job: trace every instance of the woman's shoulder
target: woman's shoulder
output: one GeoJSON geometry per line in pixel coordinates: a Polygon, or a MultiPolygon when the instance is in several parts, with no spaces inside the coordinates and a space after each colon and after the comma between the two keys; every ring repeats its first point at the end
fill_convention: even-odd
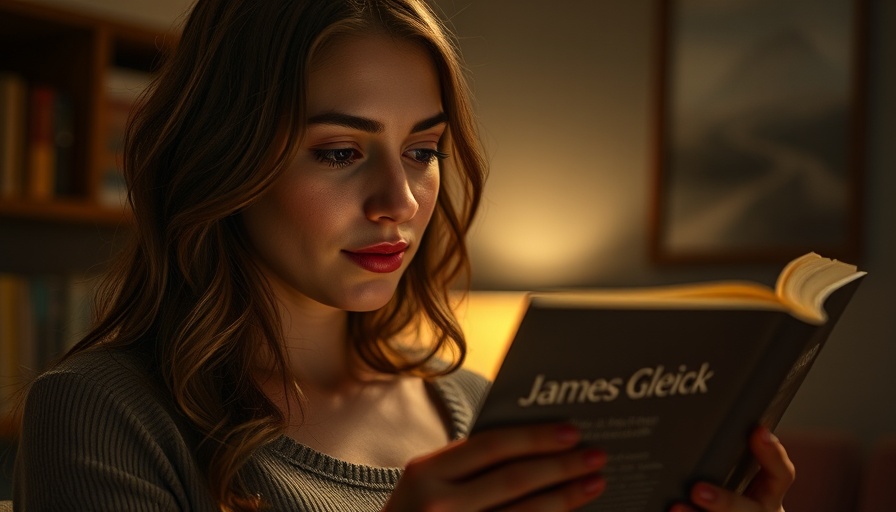
{"type": "Polygon", "coordinates": [[[453,388],[454,392],[465,398],[473,404],[478,406],[491,384],[489,380],[482,375],[478,373],[462,367],[438,379],[444,383],[453,388]]]}
{"type": "Polygon", "coordinates": [[[152,372],[146,359],[131,351],[101,347],[86,350],[68,357],[36,378],[31,384],[25,400],[25,421],[75,413],[98,412],[97,407],[102,408],[101,416],[105,417],[116,412],[123,416],[158,421],[160,416],[172,417],[170,401],[152,372]]]}
{"type": "Polygon", "coordinates": [[[149,388],[153,387],[148,361],[134,352],[122,349],[96,347],[77,353],[66,358],[42,374],[35,380],[34,385],[45,385],[49,383],[62,381],[74,385],[81,384],[86,387],[97,387],[111,390],[117,388],[149,388]]]}
{"type": "Polygon", "coordinates": [[[490,381],[481,375],[467,369],[461,368],[446,375],[438,377],[432,380],[432,385],[440,397],[446,409],[453,428],[452,437],[456,439],[464,437],[469,433],[482,401],[490,385],[490,381]]]}
{"type": "Polygon", "coordinates": [[[33,382],[25,400],[14,481],[17,500],[31,508],[45,510],[82,509],[111,506],[117,508],[126,504],[152,504],[153,509],[178,510],[213,510],[202,473],[196,465],[193,454],[197,440],[173,406],[173,402],[155,377],[147,360],[132,352],[117,349],[93,348],[66,358],[33,382]],[[64,493],[46,492],[50,489],[67,489],[64,493]]]}

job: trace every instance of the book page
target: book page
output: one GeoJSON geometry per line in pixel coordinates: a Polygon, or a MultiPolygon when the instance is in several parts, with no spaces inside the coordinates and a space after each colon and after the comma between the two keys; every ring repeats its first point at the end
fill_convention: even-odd
{"type": "Polygon", "coordinates": [[[776,285],[776,293],[782,302],[789,305],[798,317],[816,324],[824,323],[827,319],[827,315],[824,309],[824,302],[833,291],[840,288],[849,282],[867,274],[858,270],[856,266],[836,260],[822,257],[814,253],[810,253],[794,260],[783,270],[776,285]]]}
{"type": "Polygon", "coordinates": [[[533,294],[530,299],[548,307],[580,307],[584,308],[602,306],[633,308],[695,308],[699,309],[718,308],[726,309],[735,308],[782,310],[786,308],[779,300],[777,296],[769,287],[756,283],[744,281],[719,281],[702,283],[626,289],[596,290],[588,290],[533,294]]]}

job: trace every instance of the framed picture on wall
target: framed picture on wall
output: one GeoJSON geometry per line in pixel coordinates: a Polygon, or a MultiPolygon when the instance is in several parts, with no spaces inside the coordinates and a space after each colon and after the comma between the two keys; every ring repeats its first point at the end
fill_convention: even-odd
{"type": "Polygon", "coordinates": [[[657,145],[651,249],[655,260],[662,263],[712,262],[777,263],[810,251],[850,261],[859,258],[861,245],[862,134],[864,107],[865,0],[660,0],[657,145]]]}

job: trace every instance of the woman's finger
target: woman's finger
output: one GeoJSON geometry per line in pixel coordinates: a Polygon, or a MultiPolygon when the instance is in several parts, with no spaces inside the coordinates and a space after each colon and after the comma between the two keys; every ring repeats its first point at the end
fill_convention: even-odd
{"type": "MultiPolygon", "coordinates": [[[[467,495],[476,496],[483,508],[490,508],[515,501],[528,495],[538,495],[544,490],[566,483],[589,477],[599,477],[597,472],[605,466],[606,456],[601,450],[589,449],[560,454],[554,454],[523,459],[508,463],[463,483],[459,488],[467,495]]],[[[601,490],[592,486],[600,482],[602,486],[602,477],[595,480],[586,480],[591,486],[580,484],[568,486],[560,492],[552,492],[538,496],[540,501],[565,503],[578,502],[601,490]]]]}
{"type": "Polygon", "coordinates": [[[561,504],[560,510],[570,510],[601,494],[604,485],[603,480],[596,472],[604,466],[605,455],[595,450],[574,450],[581,437],[578,429],[569,425],[541,425],[497,429],[477,434],[409,463],[384,510],[399,512],[421,510],[469,511],[491,509],[495,507],[528,503],[539,506],[552,503],[561,504]]]}
{"type": "Polygon", "coordinates": [[[758,427],[753,433],[750,440],[751,451],[762,469],[759,472],[750,484],[745,495],[759,502],[767,510],[780,510],[785,495],[795,479],[795,469],[784,448],[776,437],[766,427],[758,427]]]}
{"type": "Polygon", "coordinates": [[[578,429],[568,424],[545,425],[503,428],[481,432],[465,440],[452,444],[445,448],[412,463],[421,466],[433,466],[434,475],[447,480],[463,480],[495,465],[504,463],[517,458],[559,452],[572,449],[579,441],[581,436],[578,429]]]}
{"type": "Polygon", "coordinates": [[[750,440],[751,450],[761,469],[749,486],[747,492],[741,495],[707,483],[698,483],[691,489],[690,498],[694,504],[709,512],[779,512],[783,510],[782,504],[784,496],[794,480],[795,470],[783,447],[774,435],[767,428],[759,427],[752,434],[750,440]]]}

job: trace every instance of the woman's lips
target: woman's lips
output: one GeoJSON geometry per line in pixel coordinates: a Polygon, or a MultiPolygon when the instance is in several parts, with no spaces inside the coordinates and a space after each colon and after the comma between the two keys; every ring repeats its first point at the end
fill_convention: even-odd
{"type": "Polygon", "coordinates": [[[408,244],[403,241],[393,243],[389,242],[377,244],[358,249],[346,250],[342,251],[348,258],[367,271],[378,273],[388,273],[396,271],[401,267],[408,244]]]}

